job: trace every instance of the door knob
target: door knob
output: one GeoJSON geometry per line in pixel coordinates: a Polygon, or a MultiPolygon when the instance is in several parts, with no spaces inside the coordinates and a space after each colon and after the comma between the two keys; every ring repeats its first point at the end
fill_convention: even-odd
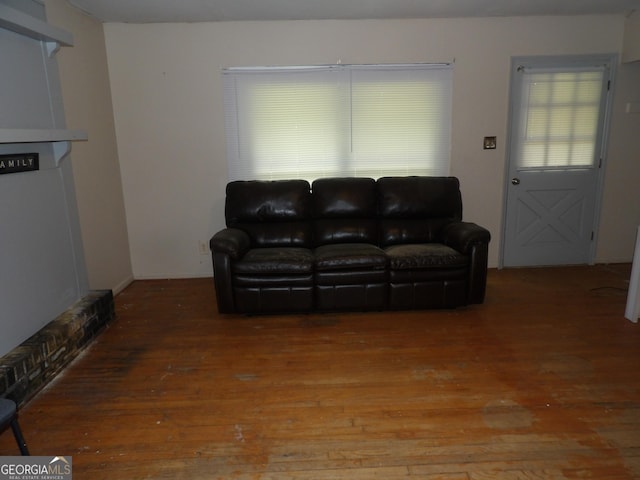
{"type": "Polygon", "coordinates": [[[520,183],[520,179],[518,178],[513,178],[511,181],[512,184],[515,185],[519,185],[520,183]]]}

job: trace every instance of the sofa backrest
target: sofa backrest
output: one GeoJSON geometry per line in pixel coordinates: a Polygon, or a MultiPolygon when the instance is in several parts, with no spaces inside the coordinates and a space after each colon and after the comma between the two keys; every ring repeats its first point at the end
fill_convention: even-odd
{"type": "Polygon", "coordinates": [[[462,202],[458,179],[454,177],[428,177],[410,176],[408,177],[384,177],[377,180],[378,201],[380,229],[380,245],[385,247],[389,245],[437,241],[443,226],[453,221],[460,221],[462,217],[462,202]]]}
{"type": "Polygon", "coordinates": [[[311,199],[310,186],[306,180],[278,180],[276,181],[236,181],[228,183],[226,189],[225,218],[228,227],[241,229],[248,233],[251,240],[251,247],[276,247],[280,246],[303,247],[312,247],[311,199]]]}
{"type": "Polygon", "coordinates": [[[378,240],[376,196],[376,181],[370,178],[350,177],[348,178],[326,178],[315,180],[312,184],[312,197],[314,224],[314,242],[316,246],[338,243],[370,243],[377,244],[378,240]]]}
{"type": "Polygon", "coordinates": [[[276,247],[281,246],[310,247],[336,243],[373,243],[381,246],[438,241],[441,230],[449,222],[462,220],[462,203],[458,179],[454,177],[415,177],[385,177],[377,179],[358,177],[317,179],[311,184],[304,180],[250,181],[229,182],[226,189],[225,218],[228,227],[241,229],[248,233],[253,247],[276,247]]]}

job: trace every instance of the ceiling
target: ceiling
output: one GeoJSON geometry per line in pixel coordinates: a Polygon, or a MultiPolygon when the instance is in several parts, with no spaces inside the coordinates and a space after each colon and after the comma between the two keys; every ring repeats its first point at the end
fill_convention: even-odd
{"type": "Polygon", "coordinates": [[[346,19],[424,18],[478,17],[540,15],[627,14],[640,8],[640,0],[67,0],[72,4],[94,17],[105,22],[151,23],[164,22],[258,21],[265,20],[346,19]]]}

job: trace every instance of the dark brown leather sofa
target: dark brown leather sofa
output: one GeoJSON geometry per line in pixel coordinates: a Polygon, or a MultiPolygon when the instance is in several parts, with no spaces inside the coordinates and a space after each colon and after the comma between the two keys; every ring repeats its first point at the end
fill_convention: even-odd
{"type": "Polygon", "coordinates": [[[320,179],[311,184],[303,180],[259,181],[238,181],[227,184],[225,214],[227,227],[214,235],[210,240],[218,308],[221,313],[243,313],[254,314],[284,312],[449,308],[484,302],[490,232],[475,224],[462,221],[462,203],[458,179],[454,177],[386,177],[378,179],[352,177],[320,179]]]}

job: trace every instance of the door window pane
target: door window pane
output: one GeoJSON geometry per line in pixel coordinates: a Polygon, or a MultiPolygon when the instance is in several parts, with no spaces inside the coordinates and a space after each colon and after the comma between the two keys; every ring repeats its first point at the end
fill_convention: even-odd
{"type": "Polygon", "coordinates": [[[595,166],[598,128],[604,75],[602,68],[595,71],[557,72],[523,72],[520,139],[521,151],[519,169],[562,168],[586,168],[595,166]]]}

